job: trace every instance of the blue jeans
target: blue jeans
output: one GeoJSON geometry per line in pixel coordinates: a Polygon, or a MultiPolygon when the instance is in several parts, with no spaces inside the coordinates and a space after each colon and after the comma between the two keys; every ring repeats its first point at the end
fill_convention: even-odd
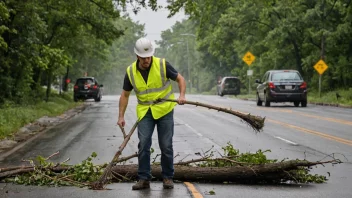
{"type": "Polygon", "coordinates": [[[173,110],[164,116],[156,120],[153,118],[150,108],[146,115],[142,118],[138,124],[138,136],[139,140],[138,149],[138,164],[139,162],[138,171],[138,178],[141,180],[152,180],[150,158],[150,151],[152,143],[152,136],[156,124],[157,128],[159,145],[161,152],[161,160],[162,174],[163,178],[173,179],[174,174],[173,157],[173,145],[172,140],[174,132],[173,110]]]}

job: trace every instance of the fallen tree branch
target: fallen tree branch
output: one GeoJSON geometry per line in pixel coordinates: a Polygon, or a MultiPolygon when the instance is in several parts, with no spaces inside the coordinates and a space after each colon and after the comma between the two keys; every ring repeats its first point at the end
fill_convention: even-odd
{"type": "Polygon", "coordinates": [[[115,164],[127,161],[128,160],[133,158],[138,157],[138,153],[134,153],[136,154],[132,154],[132,155],[120,158],[113,162],[115,163],[115,164]]]}
{"type": "Polygon", "coordinates": [[[0,173],[0,178],[4,178],[14,175],[26,173],[34,171],[34,167],[31,167],[27,168],[21,168],[8,171],[0,173]]]}
{"type": "MultiPolygon", "coordinates": [[[[336,160],[321,162],[311,162],[304,160],[292,160],[288,161],[258,165],[248,166],[215,167],[205,167],[183,166],[175,166],[175,171],[174,180],[184,181],[213,182],[237,182],[241,183],[256,182],[254,183],[292,180],[299,181],[298,175],[291,171],[299,170],[303,167],[308,167],[331,163],[341,163],[340,161],[336,160]]],[[[137,179],[138,165],[118,165],[113,167],[112,171],[119,174],[132,179],[137,179]]],[[[160,165],[152,165],[152,175],[157,180],[162,180],[161,169],[160,165]]]]}
{"type": "Polygon", "coordinates": [[[198,159],[194,159],[187,161],[174,163],[174,165],[188,165],[194,163],[207,161],[210,162],[214,161],[213,162],[220,160],[222,161],[226,161],[236,164],[241,165],[245,164],[248,165],[252,165],[249,163],[244,162],[240,162],[224,157],[222,158],[210,159],[210,157],[205,157],[198,159]]]}
{"type": "Polygon", "coordinates": [[[252,165],[249,163],[243,162],[239,162],[225,157],[223,158],[218,158],[215,160],[221,160],[230,162],[235,164],[242,165],[246,164],[247,165],[252,165]]]}
{"type": "MultiPolygon", "coordinates": [[[[301,183],[322,183],[328,179],[324,176],[315,174],[315,175],[310,174],[311,166],[343,163],[338,159],[334,158],[329,161],[322,161],[312,162],[305,160],[294,160],[277,162],[277,160],[267,159],[264,153],[271,150],[259,150],[254,153],[241,153],[229,143],[223,147],[224,153],[220,158],[212,158],[214,153],[210,150],[206,152],[210,155],[195,154],[200,156],[200,159],[194,159],[187,161],[175,163],[175,172],[174,179],[181,181],[216,182],[261,183],[281,183],[287,181],[301,183]]],[[[132,181],[137,179],[137,173],[138,167],[136,164],[128,165],[114,165],[117,163],[125,162],[130,159],[138,156],[137,153],[118,159],[133,131],[131,131],[122,144],[109,165],[112,166],[108,169],[106,167],[104,173],[109,170],[111,174],[102,174],[106,164],[102,165],[94,165],[91,160],[98,155],[94,152],[85,160],[76,165],[70,165],[60,164],[58,167],[56,163],[46,162],[45,158],[39,156],[36,158],[39,162],[36,166],[33,160],[24,160],[31,162],[32,166],[20,166],[0,168],[0,180],[8,182],[13,182],[21,184],[39,185],[63,185],[86,186],[94,188],[102,186],[93,186],[97,182],[91,183],[93,181],[99,181],[100,178],[104,177],[104,182],[117,181],[121,182],[126,181],[132,181]]],[[[161,167],[159,163],[152,165],[152,175],[156,180],[162,179],[161,172],[161,167]]],[[[107,183],[98,183],[100,185],[107,183]]]]}
{"type": "MultiPolygon", "coordinates": [[[[112,170],[111,170],[115,162],[116,161],[117,161],[123,150],[127,144],[130,139],[130,138],[137,127],[138,123],[138,119],[133,126],[131,130],[127,136],[125,137],[123,142],[119,148],[115,155],[109,164],[105,169],[104,172],[98,181],[94,182],[91,184],[91,188],[95,190],[103,190],[105,185],[109,182],[110,177],[112,173],[112,170]]],[[[121,129],[123,129],[122,127],[121,129]]]]}
{"type": "Polygon", "coordinates": [[[48,167],[44,168],[40,167],[27,166],[25,167],[12,167],[6,168],[9,170],[0,173],[0,179],[6,178],[14,175],[18,175],[26,173],[33,172],[35,169],[50,170],[54,172],[59,172],[57,173],[64,171],[69,170],[73,168],[73,166],[66,166],[52,167],[48,167]]]}
{"type": "MultiPolygon", "coordinates": [[[[305,173],[308,173],[308,168],[312,166],[328,164],[336,164],[343,163],[339,160],[335,159],[334,160],[321,162],[311,162],[304,160],[295,160],[257,165],[239,165],[227,167],[209,167],[189,166],[179,165],[175,164],[175,171],[174,180],[183,181],[212,182],[226,182],[249,183],[281,183],[287,181],[292,181],[299,183],[313,182],[318,183],[324,182],[327,180],[325,176],[313,175],[306,177],[305,173]]],[[[112,177],[113,181],[132,181],[137,179],[138,165],[134,164],[130,165],[116,165],[111,168],[112,177]]],[[[49,168],[51,167],[43,168],[26,167],[0,173],[0,179],[21,175],[34,172],[37,170],[41,170],[43,172],[51,171],[59,174],[70,170],[74,171],[74,166],[59,166],[61,167],[49,168]]],[[[76,174],[72,171],[68,176],[58,177],[57,179],[66,181],[72,185],[87,186],[91,186],[91,184],[77,181],[70,177],[76,174]]],[[[160,165],[152,165],[152,173],[154,180],[162,180],[161,169],[160,165]]],[[[190,163],[200,162],[208,159],[200,159],[188,161],[190,163]]],[[[15,167],[7,169],[14,169],[15,167]]]]}
{"type": "Polygon", "coordinates": [[[119,124],[119,126],[124,138],[128,137],[127,136],[126,133],[124,129],[124,127],[121,127],[119,124]]]}
{"type": "Polygon", "coordinates": [[[59,162],[53,167],[57,167],[63,164],[64,164],[70,160],[70,158],[67,158],[67,159],[61,162],[59,162]]]}
{"type": "MultiPolygon", "coordinates": [[[[263,129],[264,125],[265,118],[259,117],[261,116],[256,116],[249,114],[245,114],[240,112],[225,108],[215,106],[198,102],[188,101],[186,101],[185,104],[195,105],[196,106],[200,106],[219,111],[231,114],[236,116],[240,118],[252,127],[255,131],[259,132],[263,129]]],[[[178,102],[177,100],[173,99],[158,99],[153,103],[157,103],[165,101],[172,102],[178,102]]]]}
{"type": "Polygon", "coordinates": [[[34,166],[14,166],[16,167],[12,167],[0,168],[0,173],[14,170],[21,169],[31,168],[34,166]]]}
{"type": "Polygon", "coordinates": [[[45,160],[48,160],[55,156],[59,154],[59,151],[56,152],[46,158],[45,160]]]}
{"type": "Polygon", "coordinates": [[[202,162],[207,161],[209,161],[209,158],[201,158],[199,159],[193,159],[188,161],[182,162],[183,161],[173,164],[176,165],[188,165],[192,163],[202,162]]]}

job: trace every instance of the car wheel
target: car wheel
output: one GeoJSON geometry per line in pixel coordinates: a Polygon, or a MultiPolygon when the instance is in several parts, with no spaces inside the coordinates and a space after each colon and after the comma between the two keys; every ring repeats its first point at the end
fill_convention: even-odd
{"type": "Polygon", "coordinates": [[[256,96],[257,106],[262,106],[262,102],[259,97],[259,95],[257,92],[256,96]]]}
{"type": "Polygon", "coordinates": [[[307,101],[305,100],[306,101],[301,101],[301,106],[303,107],[307,107],[307,101]]]}
{"type": "Polygon", "coordinates": [[[267,97],[265,92],[264,94],[264,102],[266,107],[270,107],[270,101],[267,100],[267,97]]]}
{"type": "Polygon", "coordinates": [[[98,96],[94,98],[95,102],[100,102],[101,100],[101,96],[99,94],[98,96]]]}
{"type": "Polygon", "coordinates": [[[295,107],[298,107],[300,103],[299,101],[295,101],[294,104],[295,107]]]}

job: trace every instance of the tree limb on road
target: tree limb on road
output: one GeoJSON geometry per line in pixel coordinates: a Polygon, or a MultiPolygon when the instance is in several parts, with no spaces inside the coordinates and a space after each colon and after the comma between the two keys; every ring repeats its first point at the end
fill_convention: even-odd
{"type": "MultiPolygon", "coordinates": [[[[228,113],[236,116],[240,118],[244,121],[250,126],[253,127],[251,128],[257,132],[260,132],[264,126],[264,124],[265,118],[262,118],[262,117],[249,114],[242,113],[231,109],[224,108],[211,105],[198,102],[190,101],[186,101],[185,104],[195,105],[196,106],[200,106],[215,110],[222,112],[228,113]]],[[[177,100],[171,99],[159,99],[154,102],[157,103],[165,101],[174,102],[178,102],[177,100]]]]}

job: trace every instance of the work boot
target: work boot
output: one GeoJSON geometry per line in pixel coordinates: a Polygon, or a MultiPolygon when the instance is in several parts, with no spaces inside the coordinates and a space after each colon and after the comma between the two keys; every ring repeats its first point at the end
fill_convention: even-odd
{"type": "Polygon", "coordinates": [[[137,183],[132,186],[132,190],[138,190],[150,188],[150,181],[144,180],[139,180],[137,183]]]}
{"type": "Polygon", "coordinates": [[[163,188],[166,189],[173,189],[174,188],[174,184],[172,179],[163,179],[163,188]]]}

